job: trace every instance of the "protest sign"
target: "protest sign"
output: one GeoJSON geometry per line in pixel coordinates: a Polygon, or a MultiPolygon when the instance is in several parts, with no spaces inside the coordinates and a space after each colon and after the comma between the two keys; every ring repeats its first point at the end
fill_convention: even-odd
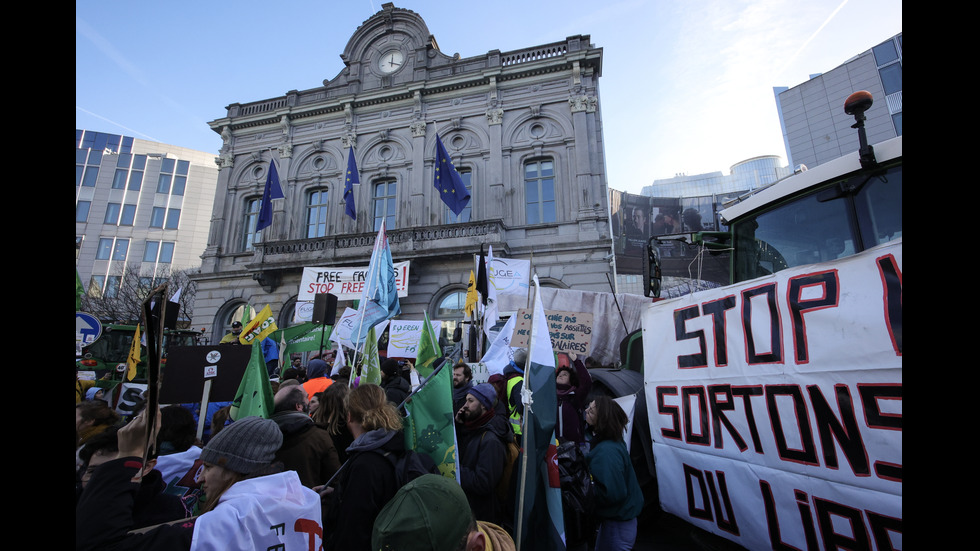
{"type": "MultiPolygon", "coordinates": [[[[416,358],[424,320],[391,320],[390,324],[387,357],[404,358],[416,358]]],[[[441,327],[441,320],[429,320],[434,335],[438,335],[441,327]]]]}
{"type": "Polygon", "coordinates": [[[902,549],[902,529],[902,244],[899,240],[841,260],[786,269],[772,275],[653,304],[643,312],[644,384],[662,509],[687,521],[750,549],[809,549],[843,547],[875,549],[902,549]]]}
{"type": "MultiPolygon", "coordinates": [[[[592,335],[593,315],[589,313],[560,311],[545,311],[552,348],[554,352],[574,353],[580,356],[586,356],[589,351],[592,335]]],[[[531,311],[522,307],[518,312],[513,334],[510,343],[510,347],[527,347],[528,338],[530,333],[531,311]]]]}
{"type": "MultiPolygon", "coordinates": [[[[313,302],[317,293],[330,293],[336,296],[338,300],[360,300],[363,296],[368,269],[368,265],[361,267],[305,267],[301,279],[297,300],[313,302]]],[[[410,261],[392,263],[398,297],[404,297],[408,296],[408,285],[410,261]]]]}

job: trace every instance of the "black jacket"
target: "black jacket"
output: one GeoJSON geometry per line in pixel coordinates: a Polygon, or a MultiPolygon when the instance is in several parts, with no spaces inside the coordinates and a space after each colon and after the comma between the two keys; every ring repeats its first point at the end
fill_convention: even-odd
{"type": "Polygon", "coordinates": [[[390,501],[398,489],[393,463],[382,454],[386,452],[399,454],[405,451],[404,436],[402,430],[394,431],[378,429],[363,434],[355,440],[347,450],[348,459],[337,478],[337,486],[330,499],[325,501],[323,517],[325,542],[323,550],[352,551],[369,551],[374,522],[382,507],[390,501]]]}
{"type": "Polygon", "coordinates": [[[136,527],[134,520],[134,508],[140,484],[130,481],[142,467],[141,458],[129,457],[116,459],[105,463],[95,471],[82,494],[76,507],[76,550],[120,551],[125,550],[190,550],[195,518],[171,525],[163,525],[143,534],[127,534],[136,527]]]}
{"type": "Polygon", "coordinates": [[[460,468],[459,474],[460,484],[466,495],[476,519],[501,524],[502,505],[496,495],[496,487],[503,473],[505,454],[505,442],[512,441],[514,437],[506,418],[494,413],[484,425],[470,430],[459,424],[456,425],[459,455],[458,456],[460,468]]]}

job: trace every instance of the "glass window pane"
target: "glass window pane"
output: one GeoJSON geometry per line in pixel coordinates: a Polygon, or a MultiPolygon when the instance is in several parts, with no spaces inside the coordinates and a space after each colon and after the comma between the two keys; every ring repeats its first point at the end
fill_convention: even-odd
{"type": "Polygon", "coordinates": [[[135,170],[131,172],[129,181],[128,185],[128,189],[136,191],[140,190],[143,174],[143,172],[135,170]]]}
{"type": "Polygon", "coordinates": [[[549,161],[545,161],[541,163],[541,176],[546,177],[553,176],[554,172],[553,167],[553,162],[549,161]]]}
{"type": "Polygon", "coordinates": [[[151,218],[149,226],[155,228],[162,228],[163,226],[165,215],[165,209],[161,207],[153,207],[151,218]]]}
{"type": "Polygon", "coordinates": [[[113,241],[111,238],[100,238],[96,256],[96,259],[101,260],[106,260],[110,259],[112,249],[113,241]]]}
{"type": "Polygon", "coordinates": [[[175,244],[174,242],[162,242],[161,245],[159,262],[164,263],[170,263],[172,262],[175,244]]]}
{"type": "Polygon", "coordinates": [[[171,174],[159,174],[158,180],[157,193],[168,194],[170,191],[170,187],[172,176],[171,174]]]}
{"type": "Polygon", "coordinates": [[[88,149],[76,149],[76,163],[84,165],[86,163],[88,155],[88,149]]]}
{"type": "Polygon", "coordinates": [[[113,249],[112,260],[121,261],[125,261],[127,256],[129,240],[127,239],[116,239],[113,249]]]}
{"type": "Polygon", "coordinates": [[[161,172],[173,174],[176,160],[171,158],[163,158],[161,166],[161,172]]]}
{"type": "Polygon", "coordinates": [[[102,153],[104,147],[98,147],[98,149],[94,149],[89,152],[88,165],[101,165],[102,153]]]}
{"type": "Polygon", "coordinates": [[[86,167],[82,183],[83,186],[88,187],[93,187],[95,186],[98,175],[99,168],[96,166],[90,166],[86,167]]]}
{"type": "Polygon", "coordinates": [[[899,62],[880,69],[879,72],[884,90],[886,94],[890,94],[902,91],[902,66],[899,62]]]}
{"type": "Polygon", "coordinates": [[[116,167],[129,170],[128,169],[131,163],[132,155],[127,153],[121,153],[117,156],[117,160],[116,167]]]}
{"type": "Polygon", "coordinates": [[[84,166],[78,165],[76,167],[76,186],[78,186],[82,184],[82,180],[84,172],[84,166]]]}
{"type": "Polygon", "coordinates": [[[180,209],[169,209],[167,214],[166,225],[166,229],[178,229],[180,213],[180,209]]]}
{"type": "Polygon", "coordinates": [[[118,222],[120,211],[120,204],[116,203],[108,203],[104,219],[104,223],[107,224],[116,225],[118,222]]]}
{"type": "Polygon", "coordinates": [[[188,173],[189,165],[189,161],[181,160],[177,162],[176,174],[186,176],[188,173]]]}
{"type": "Polygon", "coordinates": [[[89,201],[79,201],[76,205],[76,222],[86,222],[90,210],[91,202],[89,201]]]}
{"type": "Polygon", "coordinates": [[[186,184],[186,176],[175,176],[171,193],[174,195],[183,196],[186,184]]]}
{"type": "Polygon", "coordinates": [[[125,187],[128,175],[128,169],[116,169],[113,180],[112,185],[112,189],[124,189],[125,187]]]}
{"type": "Polygon", "coordinates": [[[898,59],[898,55],[893,40],[889,40],[873,48],[873,52],[877,65],[880,66],[898,59]]]}
{"type": "Polygon", "coordinates": [[[142,171],[145,167],[147,156],[145,155],[135,155],[133,158],[132,168],[135,170],[140,170],[142,171]]]}
{"type": "Polygon", "coordinates": [[[120,221],[120,225],[127,226],[132,226],[134,222],[135,215],[136,209],[136,205],[126,204],[128,205],[123,205],[122,210],[120,221]]]}
{"type": "Polygon", "coordinates": [[[159,246],[159,241],[146,241],[144,250],[143,261],[146,262],[156,262],[159,246]]]}

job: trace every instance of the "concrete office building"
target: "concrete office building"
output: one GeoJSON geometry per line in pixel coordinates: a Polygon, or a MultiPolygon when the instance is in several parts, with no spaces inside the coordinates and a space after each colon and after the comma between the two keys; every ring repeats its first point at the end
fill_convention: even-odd
{"type": "Polygon", "coordinates": [[[810,80],[791,88],[781,87],[774,88],[777,106],[790,166],[805,165],[809,168],[858,150],[858,133],[852,128],[854,117],[843,113],[844,102],[851,93],[862,90],[870,91],[874,99],[873,105],[865,114],[868,141],[872,144],[902,135],[902,33],[893,37],[858,55],[826,73],[813,76],[810,80]]]}
{"type": "Polygon", "coordinates": [[[269,304],[281,327],[293,324],[303,267],[366,267],[381,219],[385,221],[394,262],[411,261],[408,295],[401,299],[402,319],[443,319],[444,337],[459,320],[474,256],[491,245],[495,257],[530,260],[544,286],[609,291],[611,245],[598,84],[603,53],[584,34],[512,52],[492,51],[469,57],[444,53],[419,14],[387,4],[355,30],[340,57],[344,66],[318,88],[289,92],[281,97],[228,105],[226,115],[208,123],[224,139],[210,234],[196,282],[195,325],[210,326],[212,342],[223,335],[244,303],[259,309],[269,304]],[[470,190],[471,202],[458,218],[445,206],[433,185],[437,134],[470,190]],[[270,163],[275,161],[285,198],[273,200],[272,225],[256,233],[256,219],[270,163]],[[361,184],[354,187],[357,221],[345,215],[343,192],[348,153],[353,148],[361,184]]]}
{"type": "Polygon", "coordinates": [[[119,135],[76,129],[76,267],[83,285],[89,293],[100,293],[111,298],[115,293],[126,270],[135,269],[150,283],[166,279],[171,269],[187,269],[199,267],[206,244],[218,174],[214,154],[119,135]]]}

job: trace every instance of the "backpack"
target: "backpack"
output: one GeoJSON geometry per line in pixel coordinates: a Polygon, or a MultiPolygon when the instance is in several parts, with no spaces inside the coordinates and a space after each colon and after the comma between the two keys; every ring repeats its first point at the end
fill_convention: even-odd
{"type": "MultiPolygon", "coordinates": [[[[504,443],[504,458],[502,474],[495,488],[495,494],[498,499],[502,501],[507,500],[511,490],[510,486],[515,464],[520,452],[519,448],[513,440],[504,443]]],[[[484,432],[481,436],[481,440],[486,436],[487,432],[484,432]]]]}
{"type": "Polygon", "coordinates": [[[396,483],[399,488],[418,477],[425,474],[441,474],[436,464],[427,454],[421,453],[409,449],[399,454],[395,454],[389,451],[382,453],[393,464],[396,479],[396,483]]]}
{"type": "Polygon", "coordinates": [[[556,452],[556,458],[558,466],[562,500],[565,509],[586,517],[592,517],[595,510],[595,492],[594,485],[585,456],[576,442],[567,440],[559,445],[556,452]]]}

